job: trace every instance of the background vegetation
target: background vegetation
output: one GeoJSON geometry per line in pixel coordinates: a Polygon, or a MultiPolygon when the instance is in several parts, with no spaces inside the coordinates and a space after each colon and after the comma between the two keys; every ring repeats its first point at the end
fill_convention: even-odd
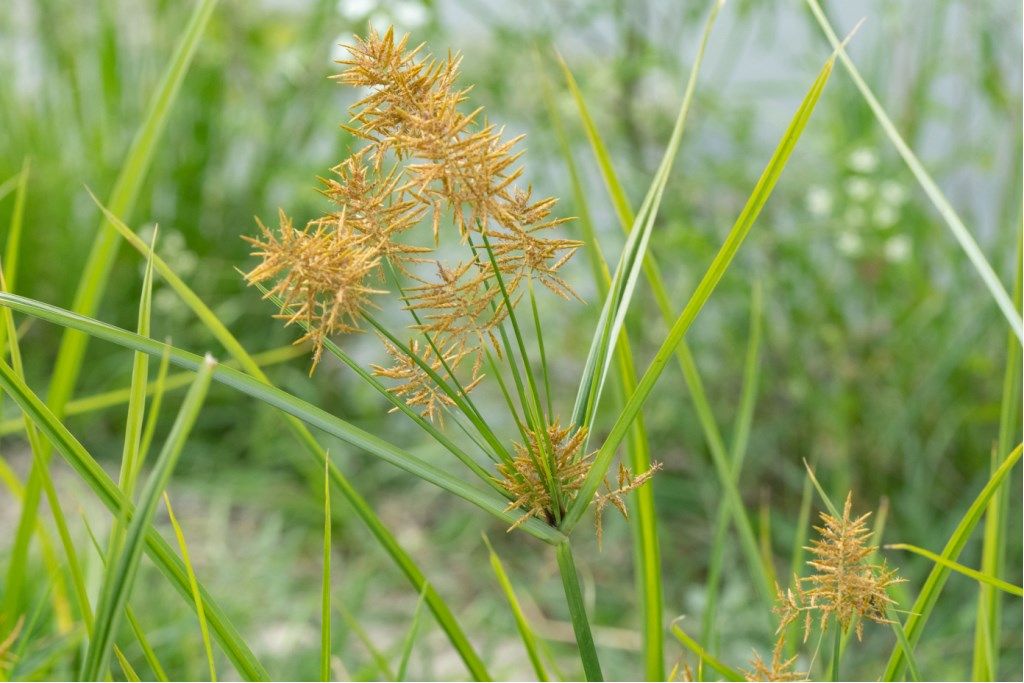
{"type": "MultiPolygon", "coordinates": [[[[883,541],[912,543],[938,552],[989,475],[1002,406],[1007,345],[1006,320],[846,74],[838,68],[774,195],[732,268],[688,335],[717,421],[727,435],[739,409],[753,283],[760,283],[765,303],[756,406],[739,489],[780,577],[787,576],[805,487],[805,458],[835,499],[852,490],[857,511],[889,506],[883,541]]],[[[465,52],[462,78],[494,121],[528,134],[528,178],[541,192],[562,197],[560,212],[578,216],[561,145],[543,94],[550,87],[605,253],[617,256],[622,234],[554,54],[560,53],[575,75],[633,205],[638,206],[665,148],[707,9],[707,2],[409,0],[220,0],[173,105],[135,205],[121,216],[134,228],[160,223],[159,252],[253,353],[285,346],[293,339],[234,269],[252,267],[242,235],[283,206],[300,222],[324,211],[314,180],[347,154],[351,140],[338,126],[353,95],[329,81],[338,44],[370,23],[408,30],[439,54],[448,47],[465,52]]],[[[69,308],[101,215],[85,188],[107,198],[193,5],[178,2],[15,0],[0,8],[0,184],[29,165],[16,293],[69,308]]],[[[830,18],[841,31],[866,18],[849,51],[894,121],[964,219],[1007,288],[1013,290],[1021,226],[1020,3],[939,1],[927,5],[873,1],[829,3],[830,18]]],[[[297,445],[270,408],[214,384],[169,488],[197,572],[273,675],[309,679],[318,673],[322,493],[294,464],[297,445]]],[[[803,2],[734,1],[722,9],[652,240],[674,304],[681,307],[716,251],[829,47],[803,2]]],[[[482,528],[503,560],[532,624],[570,677],[577,676],[574,640],[553,555],[429,485],[329,438],[323,442],[450,605],[497,678],[533,675],[487,560],[482,528]]],[[[665,466],[652,483],[660,525],[666,610],[696,632],[703,616],[720,487],[682,375],[670,368],[643,413],[655,458],[665,466]]],[[[390,662],[398,661],[417,597],[343,501],[334,501],[334,607],[353,616],[390,662]]],[[[602,662],[610,679],[640,674],[640,640],[629,525],[608,517],[602,548],[584,537],[576,553],[602,662]]],[[[302,354],[268,369],[277,384],[372,432],[386,434],[428,460],[447,461],[332,358],[307,381],[308,357],[302,354]]],[[[145,561],[132,604],[168,670],[185,679],[209,675],[194,615],[145,561]]],[[[978,583],[953,575],[915,653],[927,679],[957,679],[971,674],[978,583]]],[[[600,304],[582,257],[567,272],[587,304],[540,300],[554,386],[574,388],[600,304]]],[[[763,614],[736,543],[729,542],[711,646],[725,661],[746,662],[753,648],[764,651],[763,614]]],[[[42,560],[35,551],[23,606],[43,606],[23,658],[45,677],[69,677],[67,652],[79,646],[51,608],[42,560]]],[[[103,576],[83,520],[103,539],[111,519],[63,464],[54,464],[54,476],[93,591],[103,576]]],[[[219,346],[159,277],[154,286],[151,336],[199,352],[219,346]]],[[[145,260],[121,247],[96,318],[134,330],[145,260]]],[[[123,403],[66,418],[67,427],[113,472],[119,462],[126,410],[123,403]]],[[[93,340],[74,396],[84,397],[129,386],[129,352],[93,340]]],[[[434,622],[424,618],[408,669],[411,678],[465,677],[465,669],[434,622]]],[[[43,393],[52,373],[62,329],[18,316],[28,384],[43,393]]],[[[666,333],[644,282],[627,324],[641,369],[666,333]]],[[[382,675],[364,642],[340,615],[332,643],[338,666],[354,679],[382,675]]],[[[1021,678],[1021,602],[1008,600],[1002,617],[998,678],[1021,678]]],[[[871,627],[844,675],[874,679],[892,646],[891,630],[871,627]]],[[[1021,482],[1017,471],[1010,478],[1005,580],[1021,583],[1021,482]]],[[[22,480],[31,462],[15,405],[6,401],[2,458],[22,480]]],[[[932,562],[903,552],[885,551],[915,596],[932,562]]],[[[20,512],[18,497],[0,491],[0,539],[13,539],[20,512]]],[[[373,341],[354,336],[338,342],[362,362],[380,361],[373,341]]],[[[981,566],[980,530],[959,561],[981,566]]],[[[0,227],[15,210],[15,191],[3,192],[0,227]]],[[[123,653],[142,670],[142,652],[127,638],[123,653]]],[[[168,432],[175,411],[167,408],[156,433],[168,432]]],[[[12,547],[0,540],[0,567],[12,547]]],[[[684,654],[669,647],[669,665],[684,654]]]]}

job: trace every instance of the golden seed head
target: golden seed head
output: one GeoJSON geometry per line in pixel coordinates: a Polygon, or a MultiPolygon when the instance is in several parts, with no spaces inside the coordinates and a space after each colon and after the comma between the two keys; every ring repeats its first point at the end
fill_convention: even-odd
{"type": "Polygon", "coordinates": [[[370,303],[370,296],[380,291],[367,286],[367,276],[380,262],[376,250],[366,245],[364,237],[354,235],[343,229],[343,225],[321,222],[312,223],[297,231],[282,210],[277,233],[258,221],[261,234],[258,238],[244,238],[254,246],[253,255],[260,258],[260,263],[245,275],[247,282],[253,284],[274,281],[265,297],[277,296],[282,301],[278,317],[285,320],[286,324],[299,323],[306,328],[306,334],[296,342],[312,341],[314,349],[313,369],[319,361],[325,339],[332,334],[357,330],[359,316],[370,303]]]}
{"type": "Polygon", "coordinates": [[[851,517],[852,499],[851,493],[846,499],[841,519],[826,513],[820,513],[822,525],[814,527],[819,536],[806,548],[814,557],[806,563],[815,571],[810,576],[803,578],[794,577],[794,587],[783,591],[778,587],[775,611],[778,616],[780,632],[802,615],[804,619],[804,640],[809,636],[813,613],[817,612],[822,631],[833,618],[843,632],[847,631],[856,616],[856,632],[859,640],[862,636],[863,620],[870,620],[879,623],[890,623],[886,612],[894,603],[887,593],[889,587],[902,581],[894,570],[883,564],[870,563],[869,559],[878,548],[867,543],[872,531],[866,523],[870,512],[855,519],[851,517]]]}

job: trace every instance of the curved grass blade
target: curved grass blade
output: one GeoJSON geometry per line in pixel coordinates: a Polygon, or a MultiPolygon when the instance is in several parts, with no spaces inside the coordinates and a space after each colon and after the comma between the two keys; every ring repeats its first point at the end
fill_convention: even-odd
{"type": "Polygon", "coordinates": [[[886,549],[903,550],[914,553],[929,559],[937,564],[967,576],[981,583],[986,584],[1005,592],[1020,597],[1024,597],[1024,591],[1021,587],[963,565],[959,563],[936,554],[926,549],[910,544],[899,543],[886,545],[886,549]]]}
{"type": "MultiPolygon", "coordinates": [[[[167,682],[169,680],[165,670],[160,662],[130,604],[125,606],[125,616],[147,662],[154,674],[155,680],[167,682]]],[[[85,530],[102,565],[106,567],[107,561],[105,553],[91,527],[87,518],[83,515],[82,520],[85,530]]]]}
{"type": "Polygon", "coordinates": [[[119,647],[115,643],[114,647],[114,653],[124,674],[127,681],[132,681],[137,682],[141,680],[138,674],[131,665],[119,647]]]}
{"type": "Polygon", "coordinates": [[[343,602],[339,601],[337,606],[349,630],[355,634],[370,655],[385,680],[396,680],[396,676],[387,659],[362,627],[357,620],[346,607],[343,602]]]}
{"type": "MultiPolygon", "coordinates": [[[[138,130],[116,180],[108,203],[114,213],[128,216],[134,207],[140,189],[149,169],[152,157],[166,124],[168,117],[217,0],[198,0],[157,88],[150,99],[143,122],[138,130]]],[[[117,234],[105,219],[100,225],[78,284],[72,310],[85,315],[94,315],[104,294],[107,279],[116,255],[117,234]]],[[[75,388],[89,338],[73,330],[67,330],[62,338],[47,397],[48,405],[59,417],[75,388]]]]}
{"type": "Polygon", "coordinates": [[[671,632],[681,644],[696,655],[700,661],[716,671],[730,681],[742,681],[747,680],[745,676],[716,658],[688,635],[679,627],[677,623],[673,623],[671,627],[671,632]]]}
{"type": "Polygon", "coordinates": [[[1006,290],[968,229],[938,186],[902,137],[844,49],[817,0],[806,0],[811,11],[855,84],[874,114],[882,128],[941,216],[984,283],[1019,341],[1024,339],[1024,323],[1006,290]]]}
{"type": "Polygon", "coordinates": [[[184,535],[172,508],[168,494],[164,490],[163,498],[174,533],[179,546],[181,557],[187,573],[190,587],[199,623],[204,650],[209,668],[211,682],[216,683],[217,677],[213,651],[203,603],[194,569],[191,562],[186,541],[184,535]]]}
{"type": "Polygon", "coordinates": [[[416,605],[411,625],[404,641],[398,668],[397,673],[396,681],[405,681],[409,663],[414,646],[421,626],[425,592],[421,593],[416,605]]]}
{"type": "Polygon", "coordinates": [[[549,681],[548,677],[542,662],[535,634],[527,621],[510,580],[499,557],[493,548],[485,533],[483,539],[488,551],[491,566],[513,615],[519,633],[535,673],[539,681],[549,681]]]}
{"type": "MultiPolygon", "coordinates": [[[[418,592],[427,590],[427,603],[438,622],[475,679],[484,680],[489,678],[486,667],[441,596],[427,582],[421,570],[338,467],[331,462],[329,466],[331,479],[375,538],[418,592]]],[[[152,258],[156,270],[244,371],[262,382],[270,384],[270,380],[253,358],[206,304],[159,256],[154,254],[152,258]]],[[[306,426],[294,416],[286,415],[285,422],[308,453],[318,465],[329,460],[324,450],[306,426]]],[[[121,236],[134,248],[149,259],[147,244],[111,212],[104,209],[104,213],[121,236]]]]}
{"type": "MultiPolygon", "coordinates": [[[[25,414],[94,492],[103,504],[117,517],[125,507],[129,510],[128,517],[133,517],[133,507],[113,481],[85,449],[25,383],[21,381],[6,362],[0,359],[0,388],[11,396],[25,414]]],[[[241,675],[248,680],[268,680],[268,674],[254,657],[234,627],[206,591],[200,586],[210,622],[223,648],[241,675]]],[[[154,529],[149,529],[146,536],[147,551],[154,563],[184,598],[192,602],[186,571],[177,556],[154,529]]]]}
{"type": "MultiPolygon", "coordinates": [[[[473,487],[390,443],[352,425],[303,400],[237,370],[218,365],[213,372],[213,379],[277,408],[356,447],[399,467],[420,478],[444,489],[488,512],[507,524],[518,522],[519,514],[506,510],[505,499],[473,487]]],[[[130,349],[140,350],[155,357],[167,351],[173,364],[196,371],[204,360],[199,356],[135,334],[114,326],[46,304],[12,294],[0,293],[0,304],[60,325],[71,327],[130,349]]],[[[563,533],[532,517],[518,527],[539,539],[552,544],[560,543],[565,537],[563,533]]]]}
{"type": "Polygon", "coordinates": [[[191,429],[197,418],[206,395],[215,363],[211,357],[207,357],[183,402],[171,431],[149,477],[127,531],[123,549],[117,557],[112,557],[108,565],[100,595],[94,627],[79,678],[88,681],[98,681],[107,669],[113,641],[133,586],[144,547],[146,532],[151,526],[160,495],[165,490],[191,429]]]}
{"type": "MultiPolygon", "coordinates": [[[[975,647],[972,668],[974,680],[998,680],[1002,603],[1000,594],[990,587],[982,586],[980,590],[975,632],[975,647]]],[[[992,471],[1000,465],[995,456],[1008,452],[1019,429],[1021,382],[1021,345],[1012,332],[1007,332],[1007,348],[1001,400],[999,430],[996,449],[993,454],[992,471]]],[[[981,571],[994,576],[1002,575],[1005,565],[1010,494],[1002,487],[994,494],[985,517],[981,571]]],[[[1024,234],[1019,233],[1016,248],[1017,261],[1014,283],[1014,303],[1016,311],[1021,309],[1022,279],[1024,234]]]]}
{"type": "MultiPolygon", "coordinates": [[[[146,397],[152,399],[139,453],[145,453],[153,435],[153,415],[158,413],[163,393],[169,392],[188,386],[194,377],[193,372],[183,372],[167,375],[167,365],[161,363],[157,371],[157,376],[154,382],[147,385],[146,397]]],[[[65,417],[81,415],[128,403],[131,387],[123,387],[73,399],[65,405],[65,417]]],[[[253,360],[262,368],[279,364],[310,353],[307,348],[290,344],[263,352],[252,354],[253,360]]],[[[0,436],[5,436],[22,431],[25,425],[21,416],[0,421],[0,436]]],[[[235,359],[225,360],[224,365],[231,367],[240,366],[235,359]]]]}
{"type": "Polygon", "coordinates": [[[731,263],[771,193],[824,88],[832,69],[835,57],[829,57],[797,111],[749,199],[721,248],[638,384],[637,388],[618,417],[604,443],[596,456],[592,467],[562,526],[563,531],[569,531],[577,524],[606,474],[616,450],[681,340],[731,263]]]}

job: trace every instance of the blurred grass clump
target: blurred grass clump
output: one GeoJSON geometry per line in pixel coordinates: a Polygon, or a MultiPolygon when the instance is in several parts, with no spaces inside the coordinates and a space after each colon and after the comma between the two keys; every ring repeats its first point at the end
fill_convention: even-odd
{"type": "MultiPolygon", "coordinates": [[[[839,66],[752,237],[687,335],[713,415],[730,439],[743,414],[754,282],[763,301],[756,391],[739,488],[763,554],[785,585],[795,541],[806,537],[811,494],[804,459],[836,499],[853,490],[857,510],[884,507],[884,537],[939,551],[1007,451],[996,452],[1002,428],[1011,447],[1020,441],[1019,403],[1007,412],[1019,390],[1019,347],[1012,342],[1007,380],[1007,320],[852,82],[839,66]]],[[[569,64],[630,201],[638,206],[666,148],[708,5],[661,0],[488,3],[481,0],[223,0],[213,9],[125,220],[148,245],[158,222],[157,252],[251,352],[269,352],[274,384],[428,460],[440,451],[328,355],[310,383],[307,358],[235,270],[252,267],[242,235],[286,205],[299,224],[325,211],[310,181],[348,155],[353,137],[336,126],[356,96],[330,83],[343,42],[370,25],[464,52],[461,81],[511,134],[530,131],[527,181],[562,200],[562,215],[589,216],[605,254],[618,255],[624,243],[618,213],[557,60],[569,64]],[[566,166],[566,152],[576,162],[584,206],[566,166]]],[[[11,0],[0,11],[0,235],[18,204],[18,180],[26,177],[15,293],[69,309],[102,215],[86,188],[106,201],[194,7],[192,2],[11,0]]],[[[1020,5],[939,0],[924,13],[912,3],[826,3],[832,25],[848,27],[868,17],[848,50],[895,124],[964,219],[999,278],[1020,292],[1021,172],[1020,5]]],[[[296,441],[268,406],[213,383],[170,489],[197,575],[274,674],[308,679],[318,675],[322,481],[295,464],[296,441]]],[[[674,311],[686,303],[830,47],[804,3],[736,0],[722,10],[651,239],[674,311]]],[[[662,469],[652,485],[660,532],[665,613],[700,620],[712,599],[712,641],[701,643],[725,661],[746,662],[755,647],[768,658],[763,632],[769,618],[756,600],[739,543],[720,544],[714,528],[723,491],[690,389],[678,373],[666,372],[643,414],[648,441],[662,469]],[[715,544],[723,555],[720,591],[710,597],[706,586],[715,544]]],[[[492,519],[336,439],[323,444],[451,607],[495,677],[533,676],[502,595],[486,571],[479,530],[492,519]]],[[[416,597],[345,499],[333,503],[334,674],[363,681],[409,669],[416,678],[465,677],[466,669],[433,619],[419,623],[416,597]]],[[[634,676],[642,640],[628,521],[608,518],[601,550],[587,537],[578,544],[583,594],[607,676],[634,676]]],[[[926,678],[1020,678],[1022,629],[1019,602],[1000,613],[998,661],[978,663],[974,654],[979,584],[953,574],[914,653],[926,678]]],[[[493,526],[488,535],[510,574],[548,666],[573,671],[573,635],[554,558],[493,526]]],[[[163,666],[176,677],[205,679],[210,671],[189,605],[143,560],[131,604],[163,666]]],[[[569,307],[539,299],[553,386],[576,382],[603,297],[580,256],[563,271],[588,305],[569,307]]],[[[216,339],[159,277],[153,286],[150,336],[184,349],[220,349],[216,339]]],[[[128,393],[102,410],[65,410],[67,426],[109,471],[118,467],[128,393]]],[[[145,260],[121,245],[95,318],[135,330],[145,260]]],[[[976,568],[997,566],[1012,585],[1021,578],[1021,481],[1011,474],[1000,496],[1009,511],[1000,562],[991,565],[979,527],[957,561],[976,568]]],[[[94,557],[87,533],[106,539],[108,519],[74,475],[54,464],[54,482],[81,554],[94,557]]],[[[127,352],[93,340],[74,392],[76,400],[123,389],[134,382],[127,352]]],[[[50,380],[63,329],[18,317],[27,384],[41,392],[50,380]]],[[[626,324],[638,366],[643,369],[667,332],[649,287],[641,280],[626,324]]],[[[67,677],[80,640],[68,629],[19,654],[36,670],[67,677]]],[[[24,481],[32,462],[16,406],[4,401],[4,482],[24,481]]],[[[39,610],[21,627],[40,634],[63,617],[51,610],[41,550],[22,602],[39,610]]],[[[842,675],[875,679],[892,646],[892,631],[874,628],[842,675]]],[[[911,600],[934,564],[926,558],[901,553],[897,562],[911,600]]],[[[171,372],[158,437],[167,433],[188,380],[171,372]]],[[[0,495],[0,538],[14,538],[21,508],[6,487],[0,495]]],[[[376,343],[354,336],[343,339],[346,352],[366,366],[384,360],[376,343]]],[[[124,639],[123,658],[141,668],[148,660],[141,644],[124,639]]],[[[90,560],[84,584],[97,594],[105,572],[90,560]]],[[[168,539],[172,526],[158,515],[157,525],[168,539]]],[[[0,543],[3,567],[14,544],[0,543]]]]}

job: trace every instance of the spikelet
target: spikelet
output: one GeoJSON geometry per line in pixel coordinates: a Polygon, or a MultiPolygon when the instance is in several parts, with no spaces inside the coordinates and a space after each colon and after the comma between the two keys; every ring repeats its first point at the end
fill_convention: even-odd
{"type": "Polygon", "coordinates": [[[430,251],[427,247],[405,244],[398,239],[401,235],[415,227],[427,211],[422,204],[410,199],[394,199],[405,191],[399,169],[392,169],[388,174],[378,174],[365,164],[366,149],[354,154],[331,170],[336,178],[322,179],[322,193],[338,206],[339,210],[321,218],[318,222],[342,224],[354,234],[365,238],[367,246],[377,251],[382,260],[388,260],[397,268],[404,271],[407,263],[430,251]]]}
{"type": "Polygon", "coordinates": [[[891,623],[886,615],[888,607],[894,603],[887,593],[888,587],[901,581],[894,570],[865,561],[878,548],[865,544],[872,532],[865,524],[870,512],[851,520],[852,493],[847,495],[841,520],[821,512],[823,526],[815,527],[820,537],[806,549],[816,557],[807,564],[817,571],[803,581],[811,587],[802,592],[810,607],[820,611],[823,629],[831,616],[835,618],[843,631],[847,631],[855,615],[859,618],[856,629],[858,639],[862,638],[862,626],[864,618],[880,623],[891,623]]]}
{"type": "MultiPolygon", "coordinates": [[[[566,513],[565,507],[576,498],[593,464],[593,454],[580,453],[589,432],[585,427],[576,428],[572,425],[563,428],[557,419],[547,427],[546,435],[532,429],[526,430],[527,444],[514,443],[514,457],[511,463],[498,464],[499,483],[514,497],[506,509],[521,509],[525,511],[508,530],[514,529],[531,517],[536,517],[554,525],[557,519],[555,512],[556,501],[552,499],[552,488],[559,493],[559,515],[566,513]]],[[[622,496],[646,483],[662,465],[657,463],[639,476],[632,475],[628,469],[620,464],[618,486],[614,489],[605,481],[605,492],[596,494],[594,500],[596,532],[599,544],[602,536],[602,510],[610,503],[624,516],[629,516],[622,496]]]]}
{"type": "Polygon", "coordinates": [[[547,426],[546,435],[535,430],[526,430],[527,443],[514,443],[514,457],[511,463],[502,463],[497,466],[501,478],[497,480],[514,497],[508,506],[507,510],[520,509],[527,511],[508,530],[515,529],[533,515],[554,525],[556,519],[549,479],[554,482],[554,489],[567,499],[562,504],[571,500],[582,486],[591,465],[591,457],[579,453],[589,433],[585,427],[576,428],[572,425],[563,428],[557,420],[547,426]],[[549,460],[547,447],[549,443],[551,448],[549,460]]]}
{"type": "Polygon", "coordinates": [[[311,341],[315,347],[311,373],[319,361],[325,339],[332,334],[357,330],[359,316],[370,303],[370,296],[381,292],[367,285],[368,276],[379,263],[378,252],[366,243],[366,238],[351,233],[336,225],[324,223],[311,223],[303,229],[295,229],[290,219],[281,210],[277,234],[258,221],[261,236],[256,238],[244,237],[254,248],[253,254],[262,261],[244,276],[250,285],[275,280],[264,298],[279,296],[282,302],[278,316],[287,324],[300,323],[308,330],[296,343],[311,341]]]}
{"type": "Polygon", "coordinates": [[[806,680],[806,673],[798,672],[794,669],[798,657],[784,658],[783,652],[785,644],[785,636],[780,636],[774,645],[770,664],[764,662],[760,655],[755,651],[751,663],[751,669],[743,672],[747,681],[795,681],[806,680]]]}
{"type": "Polygon", "coordinates": [[[778,633],[802,617],[805,643],[811,630],[812,615],[816,613],[823,632],[834,619],[842,631],[848,631],[856,616],[856,636],[861,640],[864,619],[880,623],[890,623],[886,612],[893,603],[887,588],[904,580],[884,564],[872,564],[867,560],[878,548],[866,544],[872,532],[866,523],[870,513],[851,519],[852,493],[846,499],[841,519],[821,512],[822,525],[814,527],[819,536],[810,546],[804,547],[815,557],[806,563],[816,571],[806,578],[794,577],[794,587],[783,591],[778,587],[775,611],[779,618],[778,633]]]}
{"type": "MultiPolygon", "coordinates": [[[[454,401],[441,389],[425,370],[415,360],[386,339],[382,338],[387,353],[395,362],[390,368],[371,364],[372,373],[377,376],[399,381],[398,385],[389,388],[390,392],[403,399],[411,407],[421,407],[422,416],[443,425],[443,410],[454,405],[454,401]]],[[[446,346],[442,343],[438,347],[443,355],[443,362],[431,345],[420,345],[417,340],[411,340],[408,347],[412,355],[418,358],[436,374],[440,375],[445,372],[444,364],[454,371],[470,352],[456,344],[446,346]]],[[[462,388],[467,392],[473,389],[482,379],[482,375],[476,374],[470,383],[462,388]]],[[[394,412],[398,408],[392,408],[390,412],[394,412]]]]}
{"type": "Polygon", "coordinates": [[[355,125],[347,128],[368,142],[369,156],[379,168],[389,152],[407,163],[405,168],[409,183],[406,190],[431,211],[435,243],[443,213],[450,212],[454,223],[464,240],[474,231],[493,236],[500,268],[512,291],[530,276],[563,297],[573,293],[568,284],[555,274],[582,244],[576,241],[541,236],[541,232],[556,227],[566,219],[551,220],[548,215],[556,201],[553,197],[531,203],[530,194],[513,186],[524,170],[516,164],[522,153],[512,151],[522,136],[504,141],[502,129],[477,121],[481,108],[464,115],[457,107],[465,101],[468,90],[455,88],[461,57],[451,54],[441,61],[428,56],[418,57],[422,46],[407,51],[408,35],[396,43],[392,29],[382,36],[372,29],[366,38],[349,47],[350,58],[341,62],[348,67],[337,79],[348,85],[370,88],[371,92],[350,109],[355,125]]]}

